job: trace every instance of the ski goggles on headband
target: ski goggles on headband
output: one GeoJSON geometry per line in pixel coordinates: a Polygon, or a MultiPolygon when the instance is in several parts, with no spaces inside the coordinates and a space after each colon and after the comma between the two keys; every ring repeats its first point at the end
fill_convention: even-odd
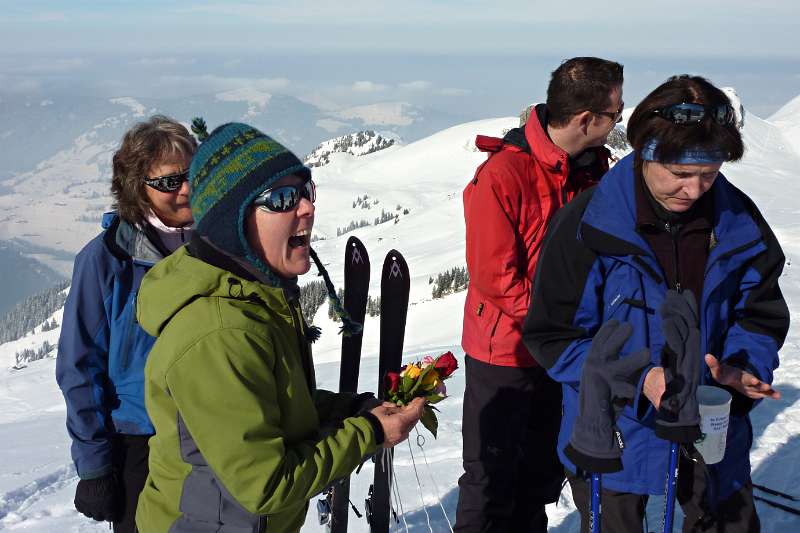
{"type": "Polygon", "coordinates": [[[735,114],[733,108],[728,104],[724,104],[713,106],[707,106],[702,104],[690,103],[681,103],[667,106],[653,110],[653,114],[670,121],[677,125],[696,125],[708,115],[719,124],[724,126],[733,124],[735,120],[735,114]]]}
{"type": "Polygon", "coordinates": [[[302,184],[296,185],[286,185],[267,189],[254,199],[253,205],[269,212],[280,213],[287,212],[295,208],[299,205],[301,198],[305,198],[314,204],[316,197],[316,191],[314,181],[310,178],[302,184]]]}
{"type": "Polygon", "coordinates": [[[184,170],[173,174],[152,178],[145,178],[144,181],[146,185],[158,191],[166,193],[174,192],[181,188],[183,182],[187,181],[189,176],[189,169],[184,170]]]}

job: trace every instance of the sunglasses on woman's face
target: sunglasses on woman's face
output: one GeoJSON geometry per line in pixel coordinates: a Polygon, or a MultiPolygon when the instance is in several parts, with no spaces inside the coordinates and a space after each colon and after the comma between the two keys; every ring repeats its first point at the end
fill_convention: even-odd
{"type": "Polygon", "coordinates": [[[719,124],[724,126],[733,124],[735,117],[734,109],[729,104],[723,104],[715,106],[706,106],[701,104],[691,103],[680,103],[653,110],[652,113],[672,122],[677,125],[692,125],[697,124],[707,116],[709,116],[719,124]]]}
{"type": "Polygon", "coordinates": [[[303,183],[298,185],[287,185],[271,188],[266,190],[257,197],[253,202],[254,205],[268,212],[279,213],[287,212],[295,208],[299,205],[301,198],[305,198],[314,204],[316,197],[315,185],[312,179],[309,179],[303,183]]]}
{"type": "Polygon", "coordinates": [[[146,185],[160,192],[169,193],[179,190],[184,182],[188,180],[189,174],[189,170],[187,169],[176,173],[159,177],[151,178],[145,178],[144,181],[146,185]]]}

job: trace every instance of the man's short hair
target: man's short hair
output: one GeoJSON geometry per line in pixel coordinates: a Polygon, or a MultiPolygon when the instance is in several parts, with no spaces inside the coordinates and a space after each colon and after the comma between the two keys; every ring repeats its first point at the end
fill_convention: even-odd
{"type": "Polygon", "coordinates": [[[550,124],[557,127],[566,125],[572,116],[583,111],[606,111],[611,102],[610,94],[613,89],[622,85],[623,81],[623,64],[595,57],[576,57],[564,61],[552,74],[547,93],[548,120],[550,124]]]}

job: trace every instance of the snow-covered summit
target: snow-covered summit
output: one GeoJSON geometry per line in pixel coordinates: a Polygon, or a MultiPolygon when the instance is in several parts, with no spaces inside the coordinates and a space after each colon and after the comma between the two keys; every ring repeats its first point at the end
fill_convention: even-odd
{"type": "Polygon", "coordinates": [[[304,163],[310,167],[320,167],[329,164],[331,155],[335,153],[344,153],[356,156],[361,156],[373,153],[387,148],[396,144],[396,138],[383,135],[372,130],[366,130],[333,138],[320,144],[304,158],[304,163]]]}
{"type": "Polygon", "coordinates": [[[734,111],[736,120],[736,124],[740,129],[744,127],[745,121],[745,109],[740,97],[734,87],[722,87],[721,89],[726,95],[730,101],[734,111]]]}
{"type": "Polygon", "coordinates": [[[769,118],[768,120],[777,126],[782,132],[785,138],[796,153],[800,154],[800,94],[786,104],[769,118]]]}

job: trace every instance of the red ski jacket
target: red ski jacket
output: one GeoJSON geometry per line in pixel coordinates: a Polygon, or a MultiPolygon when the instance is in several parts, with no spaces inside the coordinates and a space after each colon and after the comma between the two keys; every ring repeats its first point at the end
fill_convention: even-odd
{"type": "Polygon", "coordinates": [[[524,127],[512,129],[503,139],[477,135],[476,147],[490,154],[463,192],[464,212],[466,224],[466,259],[470,280],[465,305],[461,346],[471,357],[493,365],[519,367],[537,366],[536,362],[523,343],[520,331],[528,310],[535,268],[547,226],[554,213],[578,193],[595,184],[608,169],[609,151],[603,147],[589,150],[571,161],[568,154],[551,141],[541,125],[546,123],[546,107],[539,104],[524,127]]]}

